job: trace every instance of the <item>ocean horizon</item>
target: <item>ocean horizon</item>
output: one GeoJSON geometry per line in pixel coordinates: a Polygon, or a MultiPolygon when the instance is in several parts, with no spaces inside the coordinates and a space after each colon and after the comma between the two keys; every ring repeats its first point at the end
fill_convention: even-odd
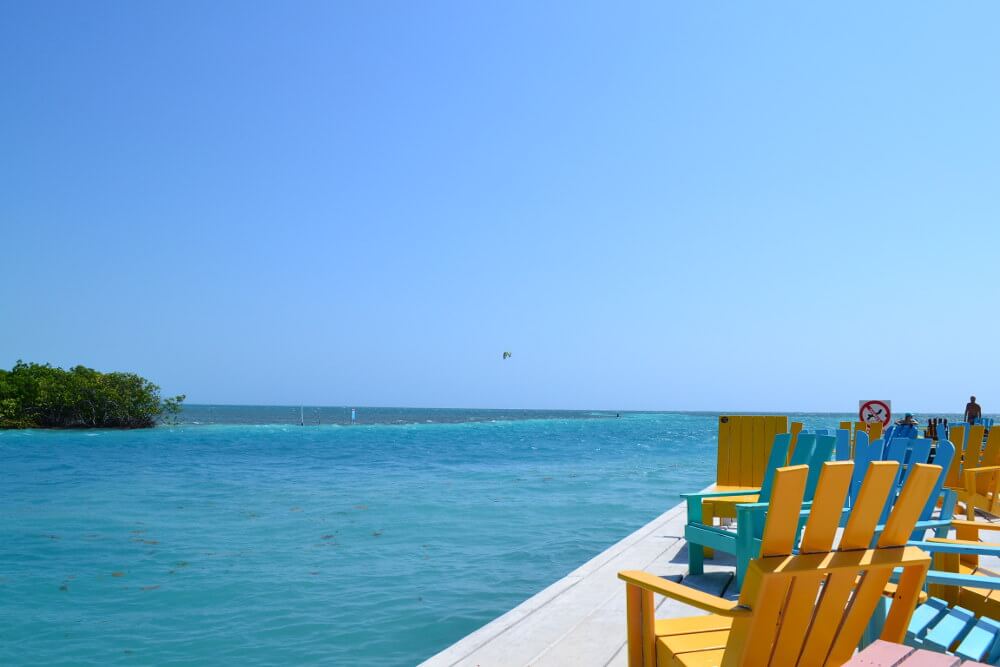
{"type": "MultiPolygon", "coordinates": [[[[575,419],[609,418],[631,415],[686,415],[701,416],[765,414],[779,415],[794,414],[855,420],[856,416],[848,413],[818,411],[795,413],[771,411],[643,410],[611,409],[545,409],[523,408],[459,408],[387,406],[334,406],[223,404],[206,403],[202,404],[184,404],[177,424],[203,425],[212,424],[287,424],[320,425],[324,424],[355,425],[377,425],[431,423],[458,423],[539,419],[575,419]],[[352,408],[356,415],[355,421],[350,420],[352,408]]],[[[932,413],[913,413],[918,417],[943,417],[956,420],[962,418],[959,413],[936,412],[932,413]]]]}

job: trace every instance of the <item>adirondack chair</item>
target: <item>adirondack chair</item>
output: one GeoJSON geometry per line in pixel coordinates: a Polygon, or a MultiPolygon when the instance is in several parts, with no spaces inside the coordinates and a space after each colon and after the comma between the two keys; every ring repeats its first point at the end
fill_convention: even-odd
{"type": "Polygon", "coordinates": [[[855,445],[856,435],[859,433],[865,433],[870,441],[879,439],[883,437],[883,426],[881,422],[868,423],[859,421],[858,422],[842,421],[839,424],[839,429],[847,431],[849,442],[849,454],[843,458],[838,454],[837,460],[847,460],[853,458],[853,450],[855,445]]]}
{"type": "Polygon", "coordinates": [[[993,515],[1000,515],[1000,429],[992,429],[987,437],[986,444],[979,462],[973,467],[966,466],[963,471],[963,481],[962,488],[958,490],[958,500],[965,506],[967,519],[971,521],[975,519],[975,510],[979,509],[993,515]]]}
{"type": "MultiPolygon", "coordinates": [[[[909,541],[908,545],[933,553],[932,565],[926,577],[929,599],[915,610],[907,630],[905,642],[912,646],[953,654],[959,658],[996,664],[1000,659],[1000,572],[979,566],[979,555],[1000,556],[1000,544],[978,542],[979,530],[1000,530],[1000,524],[966,521],[953,521],[951,525],[956,529],[957,539],[933,538],[926,541],[909,541]]],[[[886,614],[884,602],[874,614],[864,644],[873,641],[886,614]]]]}
{"type": "MultiPolygon", "coordinates": [[[[704,499],[709,496],[717,498],[720,494],[703,493],[681,494],[687,502],[687,523],[685,527],[685,538],[688,543],[689,571],[693,574],[702,574],[705,548],[718,549],[736,556],[737,565],[736,569],[737,585],[741,584],[748,562],[756,555],[763,533],[764,523],[771,498],[771,484],[775,470],[785,465],[786,453],[791,445],[791,434],[780,434],[775,437],[768,462],[767,472],[758,496],[759,502],[743,502],[737,506],[737,522],[734,530],[712,525],[707,521],[702,513],[704,499]]],[[[800,433],[795,450],[792,454],[792,465],[806,465],[811,471],[805,493],[808,501],[812,500],[822,464],[831,458],[836,437],[800,433]]]]}
{"type": "Polygon", "coordinates": [[[953,423],[948,430],[948,439],[956,446],[956,456],[948,471],[944,487],[957,491],[964,490],[964,469],[977,467],[981,458],[985,429],[983,425],[969,425],[965,423],[953,423]]]}
{"type": "MultiPolygon", "coordinates": [[[[703,498],[702,519],[708,525],[713,525],[715,517],[732,519],[736,517],[736,504],[758,501],[766,470],[774,470],[768,467],[771,446],[776,434],[791,433],[792,449],[803,424],[793,421],[789,427],[787,416],[733,416],[721,415],[718,421],[717,478],[716,483],[703,498]]],[[[712,557],[712,549],[705,550],[706,557],[712,557]]],[[[779,464],[784,465],[787,459],[779,464]]]]}
{"type": "MultiPolygon", "coordinates": [[[[787,416],[731,416],[723,415],[719,417],[717,459],[717,482],[710,490],[714,492],[732,492],[736,495],[755,496],[763,482],[771,445],[776,434],[789,432],[787,416]]],[[[735,502],[731,502],[724,496],[706,499],[704,513],[708,518],[713,516],[735,518],[735,502]]],[[[801,424],[792,423],[793,437],[801,428],[801,424]]]]}
{"type": "MultiPolygon", "coordinates": [[[[883,510],[880,523],[885,523],[893,504],[899,496],[908,476],[916,463],[930,463],[932,440],[924,438],[908,438],[896,437],[886,443],[881,440],[869,441],[866,433],[860,433],[857,437],[854,460],[856,464],[852,478],[848,499],[850,508],[856,504],[861,485],[869,465],[875,461],[897,461],[900,465],[899,474],[894,484],[895,492],[890,494],[888,502],[883,510]]],[[[931,498],[921,513],[913,539],[921,539],[926,530],[933,529],[938,537],[946,536],[950,521],[953,517],[957,498],[956,493],[944,488],[946,473],[954,459],[955,448],[950,441],[942,440],[937,443],[932,462],[943,470],[932,491],[931,498]],[[941,499],[941,509],[938,520],[933,520],[933,511],[941,499]]]]}
{"type": "Polygon", "coordinates": [[[990,593],[1000,589],[1000,570],[983,567],[980,562],[980,556],[1000,557],[1000,542],[980,542],[979,530],[1000,531],[1000,525],[980,521],[954,520],[950,526],[956,530],[956,538],[932,538],[926,541],[910,541],[933,554],[932,569],[935,577],[928,579],[928,593],[934,597],[944,600],[950,605],[956,605],[972,611],[976,615],[1000,621],[1000,593],[990,593]]]}
{"type": "Polygon", "coordinates": [[[851,461],[825,463],[797,554],[793,555],[810,469],[805,465],[778,469],[773,478],[772,508],[767,517],[760,557],[752,561],[738,601],[725,600],[637,570],[618,573],[626,586],[629,667],[772,665],[841,665],[850,659],[882,594],[894,596],[880,638],[901,643],[920,593],[931,557],[918,548],[904,546],[940,474],[940,467],[917,463],[874,549],[870,548],[875,528],[900,466],[895,462],[874,462],[870,467],[856,506],[836,548],[834,544],[854,465],[851,461]],[[654,592],[709,612],[705,617],[654,619],[654,592]],[[885,588],[895,568],[903,568],[898,586],[885,588]]]}

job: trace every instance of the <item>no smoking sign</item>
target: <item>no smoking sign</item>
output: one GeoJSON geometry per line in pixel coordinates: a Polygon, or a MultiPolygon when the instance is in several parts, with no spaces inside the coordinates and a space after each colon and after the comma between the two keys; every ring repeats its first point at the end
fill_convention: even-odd
{"type": "Polygon", "coordinates": [[[863,400],[859,402],[859,420],[866,423],[872,423],[881,422],[885,427],[891,422],[891,401],[887,400],[863,400]]]}

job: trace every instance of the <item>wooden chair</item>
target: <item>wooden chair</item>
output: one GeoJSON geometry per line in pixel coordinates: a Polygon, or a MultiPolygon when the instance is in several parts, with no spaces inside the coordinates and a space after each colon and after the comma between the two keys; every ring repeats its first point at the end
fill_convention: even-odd
{"type": "Polygon", "coordinates": [[[995,664],[1000,658],[1000,571],[980,566],[979,556],[1000,556],[1000,544],[979,542],[979,530],[1000,530],[1000,524],[969,521],[953,521],[951,525],[956,529],[956,539],[932,538],[926,541],[912,541],[908,543],[933,554],[932,565],[926,579],[928,593],[931,597],[915,611],[906,635],[906,644],[953,654],[963,659],[981,661],[995,664]]]}
{"type": "Polygon", "coordinates": [[[985,447],[979,460],[975,463],[970,459],[963,471],[963,482],[958,492],[958,499],[965,507],[968,520],[973,521],[975,517],[975,510],[979,509],[993,515],[1000,515],[1000,429],[991,429],[987,438],[985,447]]]}
{"type": "MultiPolygon", "coordinates": [[[[790,454],[803,424],[793,421],[789,427],[788,416],[770,415],[763,416],[741,415],[721,415],[718,423],[717,476],[716,483],[702,495],[702,521],[712,526],[716,517],[723,519],[736,519],[736,504],[750,502],[757,502],[766,472],[775,469],[768,463],[775,434],[791,433],[790,454]]],[[[705,549],[705,556],[711,558],[713,554],[712,549],[705,549]]],[[[787,459],[778,465],[788,463],[787,459]]]]}
{"type": "Polygon", "coordinates": [[[790,432],[787,416],[724,416],[719,416],[717,458],[717,475],[716,484],[708,490],[718,494],[704,499],[703,516],[711,524],[714,517],[735,518],[735,505],[741,502],[756,502],[767,469],[770,452],[775,435],[791,432],[793,442],[802,427],[802,423],[792,423],[790,432]]]}
{"type": "Polygon", "coordinates": [[[1000,593],[990,592],[1000,589],[1000,571],[981,566],[980,556],[1000,556],[1000,543],[980,541],[979,530],[1000,531],[1000,524],[962,520],[955,520],[950,523],[956,532],[956,538],[932,538],[926,541],[914,541],[910,543],[932,552],[934,577],[928,577],[928,594],[944,600],[950,605],[957,605],[970,610],[978,616],[983,616],[1000,621],[1000,593]],[[996,578],[996,583],[992,583],[986,578],[996,578]]]}
{"type": "Polygon", "coordinates": [[[982,424],[970,425],[963,423],[954,423],[948,429],[948,440],[954,444],[956,451],[956,455],[947,473],[945,487],[958,492],[964,490],[964,469],[978,467],[982,453],[985,428],[982,424]]]}
{"type": "Polygon", "coordinates": [[[861,493],[837,547],[833,548],[854,465],[850,461],[824,463],[813,505],[797,553],[793,554],[809,471],[808,465],[780,468],[774,476],[772,504],[765,527],[760,558],[752,560],[738,601],[725,600],[640,571],[620,571],[619,578],[626,582],[629,667],[772,665],[841,665],[851,657],[895,568],[902,569],[880,638],[898,643],[903,640],[931,559],[920,548],[904,546],[940,474],[940,467],[916,464],[875,548],[868,548],[899,467],[897,462],[876,462],[870,465],[861,493]],[[654,592],[709,612],[707,616],[657,620],[654,616],[654,592]]]}
{"type": "MultiPolygon", "coordinates": [[[[896,461],[901,465],[894,485],[895,491],[891,494],[882,514],[880,524],[885,522],[894,503],[903,488],[907,477],[915,463],[931,463],[932,456],[930,439],[897,437],[886,443],[881,440],[868,441],[866,434],[860,433],[857,438],[854,460],[856,464],[852,478],[848,499],[851,507],[856,503],[863,479],[869,465],[875,461],[896,461]]],[[[950,441],[942,440],[937,443],[932,462],[943,469],[932,491],[930,500],[921,513],[917,527],[920,534],[915,534],[913,539],[921,539],[925,530],[934,529],[939,537],[946,536],[956,506],[957,496],[955,492],[944,488],[946,475],[955,457],[955,449],[950,441]],[[933,512],[940,499],[941,508],[938,521],[933,521],[933,512]]]]}
{"type": "MultiPolygon", "coordinates": [[[[702,514],[706,497],[716,498],[723,493],[704,493],[682,494],[687,502],[687,522],[685,528],[685,538],[688,542],[689,572],[693,574],[703,574],[703,558],[712,556],[708,549],[717,549],[736,555],[737,565],[737,584],[741,585],[747,563],[755,556],[763,533],[767,509],[772,497],[772,482],[775,471],[785,465],[787,453],[791,447],[792,434],[777,434],[772,446],[767,467],[768,473],[765,477],[759,495],[753,497],[760,502],[746,501],[747,496],[734,496],[744,501],[737,506],[738,519],[734,530],[711,524],[711,517],[707,518],[702,514]]],[[[808,476],[805,494],[807,502],[812,500],[822,463],[830,460],[836,438],[832,436],[820,436],[813,434],[799,434],[796,450],[791,455],[793,465],[805,465],[813,472],[808,476]]]]}

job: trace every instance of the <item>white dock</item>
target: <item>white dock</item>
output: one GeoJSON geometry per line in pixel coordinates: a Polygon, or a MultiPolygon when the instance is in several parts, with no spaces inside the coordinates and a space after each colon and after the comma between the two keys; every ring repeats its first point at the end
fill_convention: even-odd
{"type": "MultiPolygon", "coordinates": [[[[640,569],[693,586],[717,595],[725,595],[731,583],[734,562],[731,556],[717,552],[715,559],[705,561],[706,575],[686,577],[688,559],[683,533],[686,515],[685,506],[682,502],[531,598],[424,662],[421,667],[477,667],[571,665],[575,667],[625,667],[626,661],[625,585],[616,576],[621,569],[640,569]]],[[[661,616],[693,616],[704,612],[669,600],[658,599],[661,616]]]]}
{"type": "MultiPolygon", "coordinates": [[[[515,667],[522,666],[625,667],[627,663],[626,642],[625,585],[616,577],[619,570],[640,569],[718,595],[734,597],[733,575],[734,559],[717,551],[715,559],[705,559],[705,575],[687,577],[688,561],[683,532],[686,516],[685,506],[682,502],[521,604],[422,663],[420,667],[515,667]]],[[[694,608],[656,596],[658,617],[694,616],[703,613],[694,608]]],[[[982,564],[1000,572],[1000,559],[986,557],[982,564]]],[[[997,521],[994,517],[981,516],[978,520],[997,521]]],[[[996,541],[995,533],[984,541],[996,541]]]]}

